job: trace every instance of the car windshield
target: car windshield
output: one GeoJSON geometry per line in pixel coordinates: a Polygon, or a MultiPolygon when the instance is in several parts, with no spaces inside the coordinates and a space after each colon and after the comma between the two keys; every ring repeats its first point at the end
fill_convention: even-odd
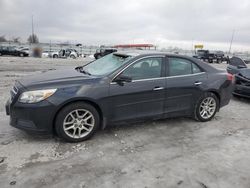
{"type": "Polygon", "coordinates": [[[123,65],[130,59],[131,59],[131,56],[124,55],[118,54],[109,54],[88,64],[82,68],[85,72],[87,72],[92,75],[106,75],[112,72],[117,69],[123,65]]]}

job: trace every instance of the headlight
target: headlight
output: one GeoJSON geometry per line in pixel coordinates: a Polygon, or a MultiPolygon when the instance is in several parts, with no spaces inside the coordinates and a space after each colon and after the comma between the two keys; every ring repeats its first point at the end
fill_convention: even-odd
{"type": "Polygon", "coordinates": [[[34,103],[39,102],[46,99],[51,96],[55,93],[57,89],[48,89],[44,90],[39,90],[23,92],[19,98],[18,101],[22,103],[34,103]]]}

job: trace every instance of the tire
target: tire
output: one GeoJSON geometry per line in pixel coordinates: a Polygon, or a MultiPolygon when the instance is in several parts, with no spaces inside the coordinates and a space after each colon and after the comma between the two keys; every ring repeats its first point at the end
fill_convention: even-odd
{"type": "Polygon", "coordinates": [[[22,53],[19,54],[20,57],[24,57],[24,54],[22,53]]]}
{"type": "Polygon", "coordinates": [[[97,59],[100,59],[102,56],[101,55],[97,55],[97,59]]]}
{"type": "Polygon", "coordinates": [[[219,100],[215,94],[210,92],[205,92],[207,93],[203,94],[197,102],[195,106],[194,113],[194,118],[198,121],[204,122],[209,121],[214,117],[219,108],[219,100]],[[206,102],[209,103],[208,101],[211,101],[210,105],[206,105],[206,102]],[[204,112],[205,111],[207,112],[204,112]]]}
{"type": "Polygon", "coordinates": [[[73,55],[70,55],[70,58],[75,59],[77,58],[73,55]]]}
{"type": "Polygon", "coordinates": [[[2,56],[1,52],[0,51],[0,56],[2,56]]]}
{"type": "Polygon", "coordinates": [[[59,55],[55,54],[54,53],[53,58],[58,58],[58,56],[59,55]]]}
{"type": "Polygon", "coordinates": [[[55,125],[55,129],[58,136],[63,139],[69,142],[80,142],[88,139],[92,137],[98,128],[100,124],[100,116],[96,108],[89,104],[84,102],[77,102],[68,105],[61,110],[58,114],[56,118],[55,125]],[[87,113],[86,115],[84,114],[87,113]],[[88,120],[83,120],[86,119],[88,120]]]}

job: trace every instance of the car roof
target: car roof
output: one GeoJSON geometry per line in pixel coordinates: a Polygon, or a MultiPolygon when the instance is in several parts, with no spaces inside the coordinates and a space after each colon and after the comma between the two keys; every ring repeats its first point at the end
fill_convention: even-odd
{"type": "Polygon", "coordinates": [[[182,55],[174,53],[165,52],[154,50],[117,50],[119,51],[112,53],[116,55],[127,56],[134,57],[141,56],[141,57],[145,56],[164,55],[162,56],[175,57],[186,58],[194,60],[197,60],[191,57],[186,55],[182,55]]]}
{"type": "Polygon", "coordinates": [[[191,60],[193,62],[194,62],[203,69],[207,71],[208,72],[214,72],[219,71],[219,70],[204,62],[192,57],[185,55],[183,55],[172,53],[163,52],[155,50],[119,50],[116,52],[112,54],[128,57],[136,57],[140,58],[141,57],[154,56],[161,55],[171,57],[183,58],[191,60]]]}
{"type": "Polygon", "coordinates": [[[126,56],[131,56],[133,57],[141,55],[170,55],[170,53],[163,52],[154,50],[119,50],[113,54],[118,54],[126,56]]]}

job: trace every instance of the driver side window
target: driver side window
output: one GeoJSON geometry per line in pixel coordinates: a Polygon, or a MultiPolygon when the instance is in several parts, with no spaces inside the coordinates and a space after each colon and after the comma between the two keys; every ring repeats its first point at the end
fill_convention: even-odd
{"type": "Polygon", "coordinates": [[[153,78],[157,78],[161,77],[162,69],[162,64],[163,58],[161,57],[148,57],[150,58],[145,58],[138,61],[132,65],[127,68],[122,74],[124,76],[126,76],[132,78],[132,80],[148,79],[153,78]]]}

